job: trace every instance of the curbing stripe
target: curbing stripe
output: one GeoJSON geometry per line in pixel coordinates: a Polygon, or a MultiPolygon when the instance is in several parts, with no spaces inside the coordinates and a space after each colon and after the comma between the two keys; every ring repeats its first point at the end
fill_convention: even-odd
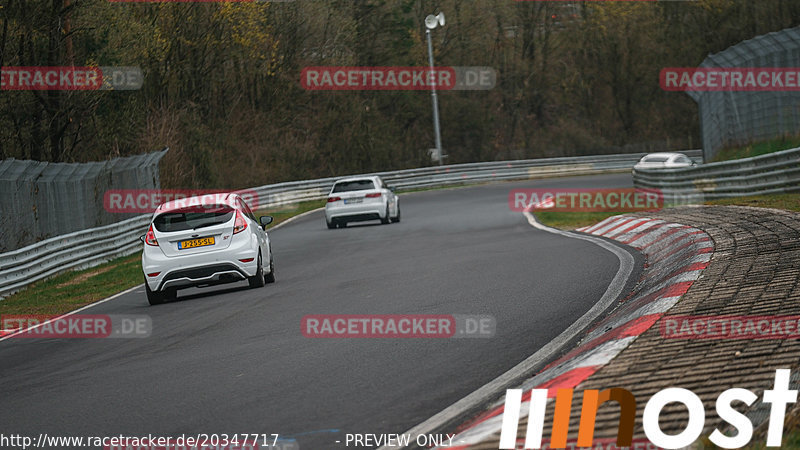
{"type": "Polygon", "coordinates": [[[626,233],[635,228],[641,225],[650,220],[648,219],[639,218],[639,219],[634,220],[616,230],[613,231],[613,233],[609,233],[606,237],[612,238],[611,237],[626,233]]]}
{"type": "Polygon", "coordinates": [[[611,228],[606,230],[603,234],[604,236],[608,237],[609,234],[613,231],[635,220],[635,219],[630,218],[632,219],[614,221],[615,222],[611,228]]]}
{"type": "Polygon", "coordinates": [[[605,236],[606,233],[618,227],[626,222],[626,220],[618,219],[619,220],[614,220],[604,226],[599,228],[595,231],[590,234],[601,236],[605,236]]]}
{"type": "Polygon", "coordinates": [[[612,221],[620,220],[618,216],[612,216],[600,222],[587,228],[584,232],[588,234],[592,234],[593,231],[603,226],[612,221]]]}
{"type": "Polygon", "coordinates": [[[618,235],[622,234],[635,227],[641,224],[641,223],[647,219],[635,219],[614,230],[606,233],[605,237],[609,238],[613,238],[618,235]]]}
{"type": "Polygon", "coordinates": [[[638,226],[626,231],[613,239],[627,245],[627,242],[632,236],[643,235],[647,230],[651,228],[659,225],[665,222],[657,220],[647,219],[638,226]]]}

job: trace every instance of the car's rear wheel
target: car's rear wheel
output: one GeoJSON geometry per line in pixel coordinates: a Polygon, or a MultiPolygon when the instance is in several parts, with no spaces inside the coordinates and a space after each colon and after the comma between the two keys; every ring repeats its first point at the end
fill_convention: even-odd
{"type": "Polygon", "coordinates": [[[248,277],[249,287],[252,288],[256,288],[265,286],[265,279],[262,262],[262,257],[259,251],[257,266],[257,270],[255,275],[251,277],[248,277]]]}
{"type": "Polygon", "coordinates": [[[274,263],[271,256],[269,265],[270,267],[270,271],[269,273],[265,275],[265,282],[268,283],[274,283],[275,281],[275,274],[274,263]]]}
{"type": "Polygon", "coordinates": [[[326,221],[327,228],[330,229],[335,229],[336,227],[336,223],[335,221],[331,222],[328,222],[326,221]]]}
{"type": "Polygon", "coordinates": [[[380,219],[382,224],[389,224],[390,222],[390,212],[388,203],[387,202],[385,214],[385,218],[382,218],[380,219]]]}
{"type": "Polygon", "coordinates": [[[400,222],[401,218],[401,211],[399,205],[397,207],[397,213],[396,217],[395,217],[390,220],[394,223],[396,223],[400,222]]]}
{"type": "Polygon", "coordinates": [[[150,305],[155,305],[162,304],[165,300],[165,296],[162,292],[156,291],[151,290],[146,280],[145,281],[146,295],[150,305]]]}

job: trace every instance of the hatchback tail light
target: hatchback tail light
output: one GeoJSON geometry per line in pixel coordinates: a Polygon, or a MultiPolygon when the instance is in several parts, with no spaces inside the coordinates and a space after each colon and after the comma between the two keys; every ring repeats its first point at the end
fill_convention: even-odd
{"type": "Polygon", "coordinates": [[[243,231],[247,228],[247,224],[244,218],[239,210],[236,210],[236,217],[233,230],[233,234],[236,234],[243,231]]]}
{"type": "Polygon", "coordinates": [[[159,245],[157,240],[154,234],[153,225],[151,224],[149,229],[145,237],[145,243],[148,245],[153,246],[157,246],[159,245]]]}
{"type": "Polygon", "coordinates": [[[328,203],[339,201],[342,199],[339,197],[329,197],[327,200],[328,203]]]}
{"type": "Polygon", "coordinates": [[[381,197],[381,193],[372,193],[365,195],[365,198],[376,198],[381,197]]]}

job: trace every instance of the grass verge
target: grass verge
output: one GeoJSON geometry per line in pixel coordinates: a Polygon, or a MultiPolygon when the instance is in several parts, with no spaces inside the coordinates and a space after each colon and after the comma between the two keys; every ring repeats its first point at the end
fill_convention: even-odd
{"type": "Polygon", "coordinates": [[[795,136],[780,138],[763,142],[755,143],[744,147],[724,149],[718,152],[712,162],[726,161],[757,156],[774,152],[800,147],[800,137],[795,136]]]}
{"type": "Polygon", "coordinates": [[[57,315],[69,312],[137,285],[143,282],[140,253],[120,258],[85,270],[66,272],[51,278],[34,283],[23,290],[0,301],[0,316],[11,314],[32,314],[57,315]]]}
{"type": "Polygon", "coordinates": [[[544,225],[563,230],[572,230],[578,228],[595,224],[609,217],[622,214],[618,212],[567,212],[545,211],[535,212],[536,219],[544,225]]]}

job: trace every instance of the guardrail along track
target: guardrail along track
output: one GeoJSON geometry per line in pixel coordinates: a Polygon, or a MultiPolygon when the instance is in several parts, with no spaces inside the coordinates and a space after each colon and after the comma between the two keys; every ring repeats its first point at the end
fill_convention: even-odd
{"type": "MultiPolygon", "coordinates": [[[[0,254],[0,298],[15,292],[31,283],[65,271],[90,267],[115,258],[128,255],[141,250],[141,242],[137,239],[145,232],[151,216],[147,214],[106,226],[89,229],[51,238],[11,252],[0,254]]],[[[598,174],[629,171],[645,153],[630,154],[552,158],[474,163],[431,167],[377,173],[391,186],[402,190],[460,185],[495,181],[518,180],[543,177],[598,174]]],[[[279,183],[248,189],[257,193],[259,208],[266,208],[325,198],[336,178],[330,178],[279,183]]],[[[683,152],[697,160],[701,158],[701,150],[683,152]]]]}
{"type": "Polygon", "coordinates": [[[635,187],[657,189],[661,190],[667,200],[702,198],[710,199],[765,194],[796,192],[800,191],[800,147],[750,158],[701,165],[693,167],[670,169],[650,169],[634,170],[633,175],[635,187]]]}

